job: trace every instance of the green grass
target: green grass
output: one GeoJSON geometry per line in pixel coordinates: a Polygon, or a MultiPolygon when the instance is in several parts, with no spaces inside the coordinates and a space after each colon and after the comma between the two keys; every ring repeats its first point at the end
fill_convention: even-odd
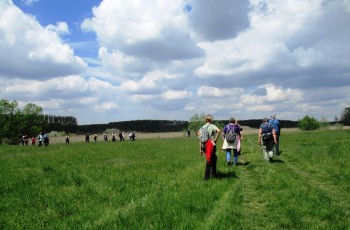
{"type": "MultiPolygon", "coordinates": [[[[46,148],[15,146],[0,146],[0,229],[350,229],[350,146],[348,130],[285,133],[281,137],[281,146],[282,154],[271,164],[264,161],[256,135],[246,135],[242,145],[243,152],[239,160],[243,165],[228,168],[225,164],[225,154],[218,149],[218,168],[221,178],[204,181],[205,158],[199,156],[197,138],[156,139],[131,141],[112,143],[80,143],[51,145],[46,148]]],[[[222,143],[218,142],[219,149],[222,143]]]]}

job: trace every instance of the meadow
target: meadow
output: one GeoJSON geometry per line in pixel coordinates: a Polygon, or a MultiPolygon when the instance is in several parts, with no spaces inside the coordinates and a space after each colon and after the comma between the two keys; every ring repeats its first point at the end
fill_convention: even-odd
{"type": "Polygon", "coordinates": [[[200,156],[197,137],[159,138],[120,142],[74,143],[67,145],[60,143],[41,148],[30,146],[14,146],[0,145],[0,229],[350,229],[350,130],[325,130],[321,131],[281,133],[281,147],[282,154],[274,159],[274,163],[268,163],[263,160],[261,149],[257,142],[257,134],[246,134],[242,143],[242,153],[239,159],[240,165],[229,167],[225,165],[225,155],[221,149],[222,141],[218,142],[218,162],[219,178],[204,181],[205,158],[200,156]]]}

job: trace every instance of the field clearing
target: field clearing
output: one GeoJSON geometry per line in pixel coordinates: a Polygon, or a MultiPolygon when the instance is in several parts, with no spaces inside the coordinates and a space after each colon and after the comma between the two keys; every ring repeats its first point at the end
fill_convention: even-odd
{"type": "MultiPolygon", "coordinates": [[[[246,134],[242,144],[242,153],[239,159],[239,166],[226,167],[224,151],[217,149],[219,177],[204,181],[205,158],[199,156],[197,137],[153,138],[113,143],[100,141],[95,144],[88,144],[78,142],[67,145],[60,143],[41,148],[29,146],[0,146],[0,229],[328,229],[350,229],[350,156],[348,152],[350,148],[350,130],[322,130],[311,132],[283,131],[281,138],[281,156],[275,157],[273,163],[264,162],[256,134],[246,134]]],[[[223,145],[220,138],[217,146],[223,145]]]]}
{"type": "MultiPolygon", "coordinates": [[[[149,139],[155,139],[172,138],[176,138],[187,137],[187,133],[185,132],[170,132],[148,133],[144,133],[136,132],[136,140],[149,139]]],[[[74,136],[70,136],[70,142],[73,143],[81,142],[85,142],[85,136],[83,135],[72,135],[74,136]]],[[[53,136],[55,137],[50,137],[50,143],[54,144],[59,143],[65,143],[65,137],[59,136],[57,137],[53,136]]],[[[251,134],[258,133],[258,129],[247,127],[243,127],[244,129],[243,134],[251,134]]],[[[297,128],[285,128],[281,131],[284,133],[287,133],[301,131],[297,128]]],[[[99,134],[97,142],[104,142],[103,138],[103,134],[99,134]]],[[[90,135],[90,142],[93,142],[93,135],[90,135]]],[[[344,126],[343,129],[350,129],[350,126],[344,126]]],[[[111,141],[111,136],[109,133],[108,138],[108,140],[111,141]]],[[[129,141],[129,138],[126,134],[126,137],[125,141],[129,141]]],[[[330,127],[331,131],[332,130],[336,129],[336,127],[330,127]]],[[[119,137],[117,135],[117,142],[119,141],[119,137]]],[[[192,136],[196,135],[196,134],[192,132],[192,136]]]]}

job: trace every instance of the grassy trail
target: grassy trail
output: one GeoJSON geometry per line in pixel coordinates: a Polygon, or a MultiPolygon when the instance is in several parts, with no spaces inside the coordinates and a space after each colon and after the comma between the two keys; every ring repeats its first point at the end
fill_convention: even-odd
{"type": "Polygon", "coordinates": [[[68,146],[61,144],[53,145],[46,148],[24,148],[20,146],[0,146],[0,229],[190,229],[348,229],[350,225],[349,199],[350,183],[349,129],[339,131],[325,131],[284,134],[281,138],[281,146],[282,154],[272,164],[264,161],[256,134],[245,135],[242,145],[242,155],[238,158],[241,165],[229,167],[225,165],[225,153],[221,150],[222,140],[217,145],[219,178],[204,181],[205,157],[199,157],[197,138],[186,138],[139,140],[135,142],[86,144],[78,143],[68,146]]]}

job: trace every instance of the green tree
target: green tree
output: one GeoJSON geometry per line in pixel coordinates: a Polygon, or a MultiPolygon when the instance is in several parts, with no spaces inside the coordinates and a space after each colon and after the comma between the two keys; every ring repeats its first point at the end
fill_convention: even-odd
{"type": "Polygon", "coordinates": [[[23,134],[27,134],[29,136],[33,136],[38,134],[38,133],[45,124],[42,113],[42,108],[34,104],[29,103],[21,110],[18,106],[18,101],[12,101],[12,102],[2,99],[0,101],[0,125],[1,123],[0,132],[0,142],[5,141],[10,144],[18,144],[19,140],[23,134]]]}
{"type": "Polygon", "coordinates": [[[350,107],[348,107],[344,109],[340,119],[341,123],[345,125],[350,125],[350,107]]]}
{"type": "Polygon", "coordinates": [[[19,110],[17,101],[12,102],[2,99],[0,101],[0,121],[1,125],[0,136],[0,140],[1,144],[4,140],[8,140],[10,143],[15,144],[11,142],[17,142],[19,140],[20,136],[19,132],[20,120],[20,110],[19,110]]]}
{"type": "Polygon", "coordinates": [[[320,127],[320,122],[316,119],[307,115],[300,119],[298,121],[298,126],[301,130],[305,130],[309,131],[319,129],[320,127]]]}
{"type": "Polygon", "coordinates": [[[188,125],[188,129],[190,130],[194,130],[192,131],[197,132],[204,123],[205,121],[205,116],[207,116],[203,113],[201,114],[197,114],[197,113],[193,115],[190,119],[188,125]]]}
{"type": "Polygon", "coordinates": [[[22,121],[20,127],[20,132],[24,134],[26,134],[30,136],[36,136],[46,125],[46,123],[44,119],[44,115],[42,114],[42,110],[43,111],[41,107],[31,103],[27,103],[29,104],[26,104],[22,111],[22,121]]]}

